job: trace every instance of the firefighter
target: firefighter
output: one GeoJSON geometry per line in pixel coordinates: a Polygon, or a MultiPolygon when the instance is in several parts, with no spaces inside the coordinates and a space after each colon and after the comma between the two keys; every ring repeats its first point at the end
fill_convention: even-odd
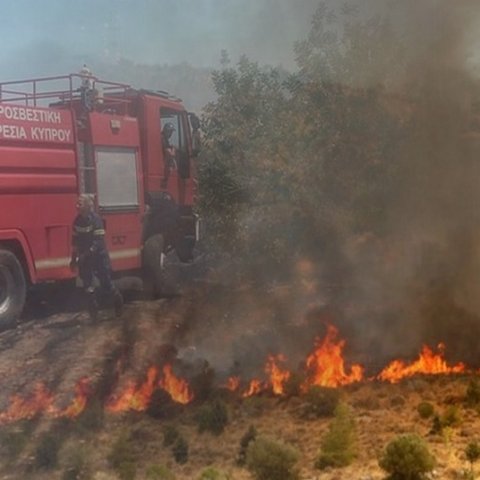
{"type": "Polygon", "coordinates": [[[85,110],[89,111],[93,110],[96,92],[94,86],[94,77],[90,69],[85,64],[80,71],[79,74],[81,78],[81,85],[79,89],[81,97],[81,102],[85,110]]]}
{"type": "Polygon", "coordinates": [[[168,121],[164,126],[162,130],[162,143],[164,162],[164,177],[162,183],[162,189],[167,187],[171,169],[176,169],[176,151],[175,147],[171,143],[171,135],[175,132],[175,128],[173,124],[168,121]]]}
{"type": "Polygon", "coordinates": [[[72,235],[72,254],[70,264],[71,271],[76,271],[77,269],[87,296],[89,314],[94,321],[97,317],[98,307],[94,284],[94,277],[98,278],[101,288],[113,301],[116,315],[120,316],[123,306],[123,297],[112,281],[110,260],[105,241],[105,232],[102,219],[94,210],[94,205],[92,197],[88,195],[80,195],[76,203],[78,214],[73,222],[72,235]]]}

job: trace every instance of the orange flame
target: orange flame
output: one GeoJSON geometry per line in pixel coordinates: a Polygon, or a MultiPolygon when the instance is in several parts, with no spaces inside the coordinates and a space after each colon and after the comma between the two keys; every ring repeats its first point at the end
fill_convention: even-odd
{"type": "Polygon", "coordinates": [[[69,406],[63,411],[59,413],[59,416],[70,418],[73,418],[81,414],[85,408],[87,403],[89,391],[89,386],[90,386],[88,378],[81,378],[75,386],[75,391],[76,395],[71,405],[69,406]]]}
{"type": "Polygon", "coordinates": [[[438,345],[439,354],[435,354],[430,350],[428,346],[424,345],[418,359],[409,365],[407,365],[401,360],[394,360],[386,367],[382,371],[376,378],[393,383],[397,383],[403,378],[412,376],[416,374],[429,374],[431,375],[442,374],[461,373],[465,371],[465,365],[462,363],[449,367],[444,359],[444,350],[445,346],[442,343],[438,345]]]}
{"type": "Polygon", "coordinates": [[[32,394],[29,398],[24,399],[19,395],[11,396],[9,408],[4,412],[0,414],[0,424],[26,419],[30,419],[43,412],[54,414],[57,412],[53,405],[54,397],[51,392],[48,391],[44,384],[40,383],[36,385],[32,394]]]}
{"type": "Polygon", "coordinates": [[[153,366],[148,369],[146,381],[138,387],[136,383],[132,381],[128,382],[126,387],[122,393],[116,398],[112,398],[106,406],[107,411],[118,412],[130,410],[143,411],[147,408],[152,394],[155,388],[155,380],[158,374],[158,369],[153,366]]]}
{"type": "Polygon", "coordinates": [[[224,386],[224,388],[228,389],[230,391],[234,392],[238,390],[240,386],[240,377],[236,376],[233,376],[228,378],[227,382],[224,386]]]}
{"type": "Polygon", "coordinates": [[[177,403],[186,404],[193,400],[193,394],[190,392],[188,384],[184,379],[180,379],[176,377],[173,373],[172,366],[167,364],[163,368],[164,378],[159,381],[159,386],[169,393],[172,399],[177,403]]]}
{"type": "Polygon", "coordinates": [[[246,391],[242,394],[242,397],[246,398],[257,394],[261,392],[263,388],[262,389],[262,384],[260,380],[256,379],[252,379],[254,380],[251,380],[249,386],[246,391]]]}
{"type": "Polygon", "coordinates": [[[341,340],[335,343],[338,331],[334,326],[328,324],[326,336],[323,341],[317,340],[317,347],[315,351],[307,357],[306,366],[310,373],[307,383],[304,387],[311,385],[330,387],[336,387],[363,380],[363,374],[364,370],[362,366],[357,364],[352,365],[350,374],[346,374],[342,352],[345,345],[345,341],[341,340]]]}
{"type": "Polygon", "coordinates": [[[290,372],[286,370],[282,370],[277,364],[276,362],[286,362],[286,357],[280,354],[276,356],[270,355],[268,358],[265,368],[265,372],[270,376],[270,380],[272,387],[273,393],[277,395],[282,395],[284,392],[284,385],[286,381],[290,378],[290,372]]]}

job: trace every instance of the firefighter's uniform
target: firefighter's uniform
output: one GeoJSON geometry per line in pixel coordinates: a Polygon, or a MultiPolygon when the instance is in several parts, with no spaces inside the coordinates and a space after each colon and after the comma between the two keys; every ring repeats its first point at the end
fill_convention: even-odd
{"type": "Polygon", "coordinates": [[[80,279],[82,280],[85,291],[89,294],[89,306],[90,314],[95,317],[98,308],[95,296],[94,277],[98,278],[101,288],[105,293],[113,298],[115,309],[119,315],[123,302],[122,296],[114,285],[111,276],[111,266],[108,252],[105,242],[105,232],[102,220],[98,214],[93,211],[86,216],[78,214],[73,223],[72,247],[76,255],[80,279]]]}

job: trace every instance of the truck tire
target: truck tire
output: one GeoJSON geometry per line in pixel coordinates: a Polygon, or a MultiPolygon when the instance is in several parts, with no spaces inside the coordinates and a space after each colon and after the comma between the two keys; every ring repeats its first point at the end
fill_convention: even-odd
{"type": "Polygon", "coordinates": [[[156,234],[147,239],[143,248],[143,270],[144,290],[148,297],[152,297],[155,298],[161,296],[163,289],[163,271],[164,249],[164,239],[162,234],[156,234]]]}
{"type": "Polygon", "coordinates": [[[0,249],[0,331],[12,326],[18,318],[22,311],[25,303],[26,295],[26,281],[22,267],[16,256],[9,250],[0,249]]]}

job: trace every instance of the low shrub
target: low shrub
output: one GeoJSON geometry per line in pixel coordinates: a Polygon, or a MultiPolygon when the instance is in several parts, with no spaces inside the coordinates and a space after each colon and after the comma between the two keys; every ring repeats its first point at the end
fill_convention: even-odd
{"type": "Polygon", "coordinates": [[[136,459],[133,450],[133,446],[127,433],[122,433],[115,441],[107,458],[110,464],[121,480],[133,480],[136,475],[136,459]]]}
{"type": "Polygon", "coordinates": [[[274,479],[289,480],[297,480],[300,478],[298,469],[296,465],[299,457],[297,451],[291,447],[277,441],[263,437],[259,437],[251,443],[247,450],[247,458],[246,463],[249,470],[253,475],[256,480],[270,480],[274,479]]]}
{"type": "Polygon", "coordinates": [[[449,405],[441,417],[441,422],[443,427],[454,427],[459,426],[462,420],[461,413],[457,405],[449,405]]]}
{"type": "Polygon", "coordinates": [[[415,434],[408,434],[397,437],[388,444],[384,453],[379,462],[379,466],[384,470],[390,474],[389,479],[394,480],[420,480],[425,478],[425,474],[433,470],[435,463],[435,459],[429,451],[426,444],[422,438],[415,434]]]}
{"type": "Polygon", "coordinates": [[[220,435],[224,430],[228,422],[228,412],[225,403],[217,399],[212,402],[201,407],[196,417],[199,432],[208,431],[216,435],[220,435]]]}
{"type": "Polygon", "coordinates": [[[472,379],[468,384],[465,397],[465,401],[468,406],[473,407],[480,405],[480,384],[477,379],[472,379]]]}
{"type": "Polygon", "coordinates": [[[184,464],[188,462],[189,453],[189,449],[188,442],[180,435],[175,442],[173,446],[172,451],[176,463],[180,464],[184,464]]]}
{"type": "Polygon", "coordinates": [[[239,452],[237,458],[237,464],[241,466],[245,465],[248,447],[251,442],[257,437],[257,430],[252,424],[242,437],[240,441],[240,447],[239,452]]]}
{"type": "Polygon", "coordinates": [[[93,473],[88,460],[88,453],[87,449],[81,446],[79,449],[76,445],[75,448],[71,448],[67,454],[65,460],[65,464],[66,466],[61,480],[91,480],[93,473]]]}
{"type": "Polygon", "coordinates": [[[180,433],[175,425],[166,425],[163,429],[163,445],[164,447],[168,447],[174,444],[176,440],[180,437],[180,433]]]}
{"type": "Polygon", "coordinates": [[[338,389],[316,386],[312,386],[308,390],[305,396],[305,400],[306,404],[304,410],[304,416],[312,416],[317,418],[333,416],[340,399],[340,393],[338,389]]]}
{"type": "Polygon", "coordinates": [[[434,408],[432,404],[428,402],[423,401],[419,403],[417,407],[417,411],[421,418],[424,419],[430,418],[434,413],[434,408]]]}
{"type": "Polygon", "coordinates": [[[58,466],[58,453],[61,446],[62,440],[60,436],[54,431],[44,433],[39,439],[35,452],[35,465],[37,468],[52,469],[58,466]]]}
{"type": "Polygon", "coordinates": [[[227,474],[212,467],[209,467],[202,471],[202,472],[198,478],[198,480],[230,480],[230,476],[227,474]]]}
{"type": "Polygon", "coordinates": [[[145,476],[146,480],[175,480],[175,474],[169,470],[166,466],[162,465],[152,465],[145,471],[145,476]]]}

